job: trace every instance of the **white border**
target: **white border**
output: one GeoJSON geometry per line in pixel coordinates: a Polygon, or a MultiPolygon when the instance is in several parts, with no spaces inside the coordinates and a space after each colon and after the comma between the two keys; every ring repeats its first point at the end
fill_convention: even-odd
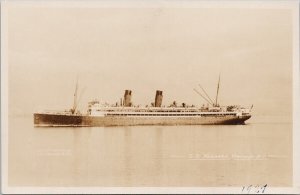
{"type": "Polygon", "coordinates": [[[1,153],[2,161],[1,165],[2,193],[17,194],[17,193],[44,194],[70,193],[74,194],[85,193],[93,194],[98,193],[137,193],[141,194],[146,193],[235,193],[241,193],[241,187],[232,187],[228,188],[212,187],[191,188],[173,187],[67,187],[8,187],[8,172],[8,114],[8,64],[6,56],[7,46],[6,18],[7,18],[5,7],[8,4],[13,4],[27,6],[79,7],[137,7],[183,7],[224,8],[272,8],[293,9],[293,15],[293,90],[293,174],[293,187],[287,188],[280,188],[268,187],[264,193],[284,194],[287,193],[291,194],[300,193],[300,152],[299,148],[300,142],[300,123],[299,118],[300,114],[299,109],[300,92],[299,85],[299,0],[291,1],[191,1],[181,1],[177,0],[171,1],[161,0],[147,1],[143,0],[139,1],[124,1],[118,0],[112,1],[104,0],[102,1],[19,1],[1,2],[1,78],[1,153]]]}
{"type": "Polygon", "coordinates": [[[252,8],[256,9],[261,8],[271,8],[290,9],[298,4],[298,0],[184,0],[145,0],[39,0],[41,1],[33,0],[7,0],[6,2],[12,5],[26,6],[35,7],[71,7],[90,8],[99,7],[108,8],[112,7],[125,8],[162,8],[166,7],[171,8],[248,8],[246,9],[252,8]]]}
{"type": "Polygon", "coordinates": [[[300,106],[299,102],[300,100],[299,73],[300,75],[299,68],[299,51],[300,53],[299,46],[300,45],[299,38],[299,5],[299,1],[297,5],[293,9],[293,184],[294,188],[298,189],[298,193],[300,193],[300,166],[299,168],[300,162],[300,122],[299,118],[300,114],[300,106]]]}
{"type": "Polygon", "coordinates": [[[2,2],[1,3],[1,189],[2,193],[6,193],[6,191],[8,184],[8,129],[8,64],[6,56],[7,46],[8,46],[7,41],[7,36],[8,34],[6,30],[8,29],[4,27],[7,26],[5,18],[7,17],[7,13],[2,2]]]}

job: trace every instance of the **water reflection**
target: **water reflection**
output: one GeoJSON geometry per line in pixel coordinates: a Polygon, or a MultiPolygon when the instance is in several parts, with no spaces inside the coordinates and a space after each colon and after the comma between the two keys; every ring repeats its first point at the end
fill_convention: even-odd
{"type": "Polygon", "coordinates": [[[73,177],[73,182],[75,185],[79,185],[88,181],[89,169],[90,166],[89,161],[90,151],[89,153],[90,145],[91,129],[89,128],[74,128],[72,132],[73,132],[72,156],[73,160],[72,159],[73,177]]]}
{"type": "Polygon", "coordinates": [[[155,178],[155,183],[158,187],[159,186],[161,185],[164,173],[163,172],[163,165],[162,161],[163,157],[163,142],[162,144],[163,138],[163,131],[162,127],[157,127],[155,130],[155,150],[154,159],[153,159],[155,162],[154,169],[156,177],[155,178]]]}
{"type": "Polygon", "coordinates": [[[255,124],[239,126],[153,126],[119,127],[66,128],[33,128],[31,119],[20,119],[10,122],[9,141],[9,185],[30,186],[108,186],[180,186],[184,187],[193,186],[223,186],[227,185],[240,186],[250,182],[255,183],[263,183],[267,181],[270,186],[282,186],[292,184],[292,124],[281,123],[255,124]],[[268,155],[287,156],[283,158],[270,158],[258,161],[236,160],[212,160],[204,159],[203,155],[233,155],[268,155]]]}
{"type": "Polygon", "coordinates": [[[125,127],[124,132],[124,169],[125,167],[124,173],[125,171],[124,184],[126,186],[132,186],[132,175],[134,170],[132,166],[132,153],[131,149],[132,143],[131,133],[132,135],[131,128],[132,127],[125,127]]]}

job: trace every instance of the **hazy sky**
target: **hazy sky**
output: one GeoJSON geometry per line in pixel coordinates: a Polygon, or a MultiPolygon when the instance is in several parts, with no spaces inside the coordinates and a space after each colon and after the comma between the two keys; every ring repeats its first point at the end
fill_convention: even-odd
{"type": "Polygon", "coordinates": [[[261,114],[292,114],[292,49],[293,37],[292,12],[288,9],[222,8],[191,8],[167,7],[121,8],[50,6],[24,6],[6,4],[7,15],[5,19],[7,23],[8,47],[7,55],[9,71],[9,108],[12,113],[31,113],[45,109],[69,109],[72,105],[77,74],[79,78],[79,92],[83,91],[79,107],[84,110],[88,101],[96,98],[113,104],[122,97],[125,89],[131,89],[133,93],[133,104],[149,104],[154,101],[155,89],[163,90],[163,104],[168,105],[173,101],[200,105],[205,102],[192,90],[200,83],[205,88],[212,98],[215,98],[218,76],[221,71],[221,81],[219,99],[220,104],[241,104],[247,106],[254,104],[254,112],[261,114]]]}

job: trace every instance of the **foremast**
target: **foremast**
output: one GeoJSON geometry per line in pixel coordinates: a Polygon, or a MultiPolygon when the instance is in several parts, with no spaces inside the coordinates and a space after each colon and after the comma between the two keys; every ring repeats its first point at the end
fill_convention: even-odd
{"type": "Polygon", "coordinates": [[[76,85],[74,95],[74,99],[73,106],[71,110],[71,113],[74,114],[76,113],[77,105],[77,98],[78,84],[78,80],[77,78],[76,85]]]}

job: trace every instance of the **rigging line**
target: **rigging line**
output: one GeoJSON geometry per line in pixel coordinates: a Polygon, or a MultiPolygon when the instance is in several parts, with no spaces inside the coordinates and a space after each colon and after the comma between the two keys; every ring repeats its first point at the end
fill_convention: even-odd
{"type": "Polygon", "coordinates": [[[213,105],[213,102],[209,95],[207,94],[203,87],[199,84],[198,83],[199,86],[207,97],[210,101],[213,105]]]}
{"type": "Polygon", "coordinates": [[[250,110],[248,111],[251,111],[253,107],[253,105],[252,103],[250,110]]]}
{"type": "Polygon", "coordinates": [[[200,95],[203,99],[207,101],[207,104],[208,102],[211,106],[212,105],[202,94],[195,89],[194,90],[195,92],[200,95]]]}

